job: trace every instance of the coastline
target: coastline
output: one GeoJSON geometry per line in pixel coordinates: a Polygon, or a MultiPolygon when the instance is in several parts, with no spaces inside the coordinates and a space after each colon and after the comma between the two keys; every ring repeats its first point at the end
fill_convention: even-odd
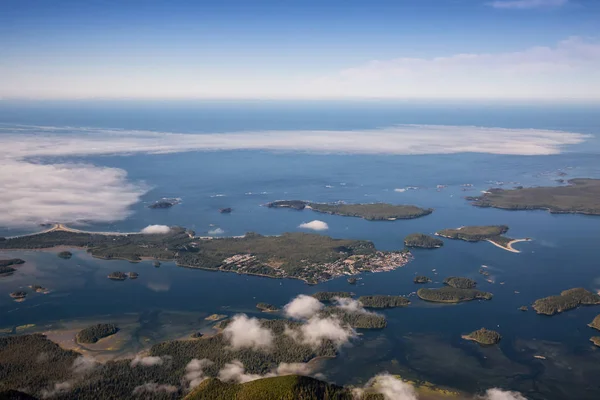
{"type": "Polygon", "coordinates": [[[516,243],[523,242],[527,242],[532,240],[530,239],[515,239],[508,242],[506,246],[503,246],[489,239],[485,239],[485,241],[489,242],[495,246],[510,252],[517,253],[521,253],[521,251],[513,248],[512,245],[516,243]]]}

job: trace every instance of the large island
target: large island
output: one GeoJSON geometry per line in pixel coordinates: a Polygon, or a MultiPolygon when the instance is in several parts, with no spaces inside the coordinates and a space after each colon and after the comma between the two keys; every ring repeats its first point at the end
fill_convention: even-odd
{"type": "Polygon", "coordinates": [[[582,305],[600,305],[600,296],[583,288],[574,288],[563,291],[559,296],[551,296],[536,300],[532,306],[538,314],[552,315],[576,308],[582,305]]]}
{"type": "Polygon", "coordinates": [[[510,229],[505,225],[490,225],[488,226],[466,226],[450,229],[444,229],[436,232],[436,235],[450,239],[463,240],[463,241],[472,242],[486,241],[491,243],[498,247],[511,252],[518,253],[520,252],[512,247],[512,245],[518,242],[525,241],[529,241],[529,239],[512,239],[503,235],[510,229]]]}
{"type": "Polygon", "coordinates": [[[569,186],[521,188],[507,190],[495,188],[487,191],[482,196],[466,198],[475,206],[482,207],[491,207],[510,210],[547,210],[552,213],[576,213],[592,215],[600,215],[600,179],[590,179],[580,178],[568,180],[569,186]]]}
{"type": "Polygon", "coordinates": [[[334,203],[319,203],[296,200],[282,200],[268,203],[266,207],[273,208],[289,208],[299,210],[309,209],[318,212],[336,215],[345,216],[358,217],[369,220],[386,220],[411,219],[421,217],[432,213],[434,209],[426,209],[411,205],[396,205],[384,203],[358,204],[334,203]]]}
{"type": "Polygon", "coordinates": [[[86,248],[92,256],[105,259],[122,259],[135,262],[147,259],[174,261],[180,266],[258,275],[276,278],[296,278],[312,284],[347,275],[355,275],[364,271],[373,272],[389,271],[403,266],[413,258],[407,250],[382,252],[376,249],[372,242],[360,240],[335,239],[317,234],[295,233],[286,233],[280,236],[264,236],[254,233],[248,233],[244,237],[211,239],[197,238],[193,232],[180,227],[172,227],[168,234],[103,234],[70,230],[60,227],[40,234],[10,238],[0,242],[0,249],[40,249],[61,246],[86,248]]]}
{"type": "Polygon", "coordinates": [[[491,300],[493,296],[491,293],[474,289],[463,289],[447,286],[440,288],[422,288],[417,291],[417,294],[420,299],[431,302],[450,303],[457,303],[479,299],[486,300],[491,300]]]}

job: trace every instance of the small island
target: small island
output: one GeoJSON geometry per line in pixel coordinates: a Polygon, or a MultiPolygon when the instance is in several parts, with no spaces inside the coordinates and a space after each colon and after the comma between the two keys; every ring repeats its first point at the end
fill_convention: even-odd
{"type": "Polygon", "coordinates": [[[28,287],[34,291],[34,292],[38,293],[42,293],[46,294],[49,292],[48,289],[40,285],[34,284],[36,285],[31,285],[28,287]]]}
{"type": "Polygon", "coordinates": [[[414,233],[405,237],[404,244],[408,247],[420,248],[431,249],[439,248],[443,246],[444,242],[437,238],[427,235],[420,233],[414,233]]]}
{"type": "Polygon", "coordinates": [[[279,310],[277,307],[271,304],[261,302],[256,305],[256,308],[262,311],[263,312],[275,312],[279,310]]]}
{"type": "Polygon", "coordinates": [[[228,214],[232,212],[233,211],[232,208],[228,207],[227,208],[223,208],[219,209],[219,213],[224,214],[228,214]]]}
{"type": "Polygon", "coordinates": [[[590,338],[590,341],[596,346],[600,347],[600,336],[594,336],[590,338]]]}
{"type": "Polygon", "coordinates": [[[269,203],[266,206],[270,208],[289,208],[297,210],[303,210],[307,208],[316,212],[344,216],[357,217],[372,221],[376,221],[418,218],[432,213],[434,209],[426,209],[411,205],[396,205],[384,203],[358,204],[334,203],[316,203],[297,200],[283,200],[269,203]]]}
{"type": "Polygon", "coordinates": [[[153,263],[153,265],[155,268],[159,268],[161,266],[161,262],[157,260],[156,259],[153,263]]]}
{"type": "Polygon", "coordinates": [[[369,296],[359,296],[358,301],[366,308],[388,308],[403,307],[411,304],[408,298],[402,296],[382,295],[373,295],[369,296]]]}
{"type": "Polygon", "coordinates": [[[58,257],[64,259],[68,259],[72,258],[72,254],[73,255],[70,251],[62,251],[57,254],[58,257]]]}
{"type": "Polygon", "coordinates": [[[498,247],[511,252],[517,253],[521,252],[512,247],[513,244],[524,241],[528,241],[531,239],[512,239],[503,235],[510,229],[505,225],[491,225],[489,226],[466,226],[453,229],[444,229],[436,232],[436,235],[450,239],[461,240],[469,242],[473,242],[486,241],[491,243],[498,247]]]}
{"type": "Polygon", "coordinates": [[[22,300],[26,298],[27,294],[26,292],[22,291],[16,291],[11,293],[10,292],[10,297],[16,300],[22,300]]]}
{"type": "Polygon", "coordinates": [[[432,280],[428,277],[424,276],[416,276],[413,281],[414,281],[415,284],[424,284],[432,282],[430,281],[432,280]]]}
{"type": "Polygon", "coordinates": [[[318,292],[313,294],[312,297],[313,297],[320,301],[328,302],[332,301],[336,298],[350,298],[354,295],[352,294],[354,293],[338,291],[340,292],[318,292]]]}
{"type": "Polygon", "coordinates": [[[600,330],[600,314],[596,316],[588,326],[597,330],[600,330]]]}
{"type": "Polygon", "coordinates": [[[422,288],[417,291],[417,295],[420,299],[431,302],[450,303],[456,303],[480,299],[481,300],[491,300],[493,296],[492,293],[482,291],[474,289],[461,289],[448,286],[440,288],[422,288]]]}
{"type": "Polygon", "coordinates": [[[536,300],[532,307],[538,314],[550,315],[549,316],[579,307],[581,305],[600,305],[600,296],[583,288],[573,288],[563,291],[559,296],[551,296],[536,300]]]}
{"type": "Polygon", "coordinates": [[[115,271],[115,272],[110,273],[107,277],[112,280],[121,281],[125,280],[127,278],[127,274],[126,274],[123,272],[119,271],[115,271]]]}
{"type": "Polygon", "coordinates": [[[76,338],[77,342],[87,344],[92,344],[97,342],[101,339],[116,334],[120,329],[114,324],[102,323],[98,323],[100,324],[93,325],[83,329],[77,333],[76,338]]]}
{"type": "Polygon", "coordinates": [[[568,186],[518,188],[507,190],[495,188],[487,190],[482,196],[466,198],[475,206],[480,207],[490,207],[509,210],[546,210],[552,213],[575,213],[591,215],[600,215],[600,179],[579,178],[567,180],[568,186]]]}
{"type": "Polygon", "coordinates": [[[173,207],[173,206],[178,204],[182,201],[181,200],[177,198],[164,198],[149,205],[148,204],[148,208],[153,209],[165,209],[173,207]]]}
{"type": "Polygon", "coordinates": [[[476,284],[477,283],[473,280],[468,278],[460,277],[449,277],[444,280],[444,284],[448,285],[455,288],[462,289],[470,289],[475,288],[476,284]]]}
{"type": "Polygon", "coordinates": [[[347,282],[352,285],[355,285],[357,282],[357,278],[353,277],[349,277],[348,279],[347,277],[347,282]]]}
{"type": "Polygon", "coordinates": [[[139,274],[135,272],[129,272],[128,275],[129,278],[132,279],[137,279],[139,276],[139,274]]]}
{"type": "Polygon", "coordinates": [[[528,311],[528,306],[523,306],[519,307],[519,310],[522,311],[528,311]]]}
{"type": "Polygon", "coordinates": [[[492,345],[497,344],[501,340],[501,336],[498,332],[484,328],[478,330],[470,333],[470,334],[460,336],[464,339],[478,342],[479,344],[486,345],[492,345]]]}
{"type": "Polygon", "coordinates": [[[227,315],[217,314],[213,314],[205,318],[205,320],[210,321],[218,321],[227,318],[227,315]]]}

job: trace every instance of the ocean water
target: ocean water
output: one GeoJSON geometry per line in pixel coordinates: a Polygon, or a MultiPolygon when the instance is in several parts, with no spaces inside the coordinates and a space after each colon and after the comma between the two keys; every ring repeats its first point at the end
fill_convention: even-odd
{"type": "MultiPolygon", "coordinates": [[[[34,324],[41,330],[67,321],[124,315],[146,315],[152,312],[237,313],[257,315],[254,305],[260,301],[283,305],[298,294],[327,290],[350,290],[358,294],[412,294],[418,287],[411,281],[416,274],[433,277],[430,287],[439,287],[446,276],[466,276],[477,280],[481,289],[494,293],[493,301],[434,306],[414,298],[410,307],[383,311],[388,319],[387,329],[363,332],[339,357],[326,363],[323,373],[331,380],[341,384],[364,382],[377,373],[386,371],[474,392],[495,386],[520,391],[530,398],[599,398],[600,389],[594,380],[600,370],[600,351],[588,341],[595,332],[587,326],[600,309],[586,306],[550,318],[516,310],[521,306],[572,287],[600,288],[597,241],[600,236],[600,216],[554,215],[541,211],[514,212],[473,207],[463,199],[504,181],[504,186],[558,185],[559,171],[568,174],[563,178],[600,177],[600,117],[592,105],[415,104],[378,102],[330,103],[243,102],[233,103],[13,103],[0,105],[0,124],[70,127],[76,136],[78,127],[111,128],[194,134],[240,131],[283,130],[360,130],[403,124],[449,125],[561,130],[592,135],[584,143],[566,147],[561,154],[537,156],[498,155],[478,153],[408,155],[312,154],[303,152],[225,151],[45,158],[39,162],[81,162],[126,170],[129,182],[142,182],[149,188],[128,218],[110,223],[90,224],[86,230],[135,232],[150,224],[182,225],[203,234],[220,227],[226,235],[240,235],[250,231],[268,235],[300,230],[297,225],[315,219],[327,221],[329,236],[372,240],[382,250],[401,249],[403,237],[412,232],[432,233],[440,229],[468,225],[507,224],[510,237],[534,239],[514,246],[523,252],[513,254],[486,243],[447,241],[441,250],[414,250],[415,261],[393,272],[362,275],[358,285],[350,287],[344,278],[312,286],[293,280],[281,280],[179,268],[168,262],[155,269],[150,262],[99,261],[78,250],[72,260],[61,260],[52,252],[5,252],[1,257],[20,257],[28,261],[14,275],[0,278],[0,327],[34,324]],[[381,222],[289,210],[268,209],[261,204],[280,199],[414,204],[435,209],[434,214],[414,220],[381,222]],[[482,327],[498,330],[504,336],[499,346],[486,349],[459,336],[482,327]],[[40,284],[52,290],[49,295],[31,294],[24,303],[14,303],[6,294],[31,284],[40,284]],[[181,197],[182,203],[166,210],[151,210],[146,205],[163,197],[181,197]],[[135,271],[141,275],[136,281],[112,282],[105,278],[112,270],[135,271]],[[494,283],[485,282],[478,271],[482,264],[489,267],[494,283]],[[233,207],[232,214],[219,214],[218,208],[233,207]],[[463,184],[473,184],[472,190],[463,192],[463,184]],[[546,360],[535,359],[533,355],[545,355],[546,360]],[[411,185],[419,189],[401,191],[411,185]]],[[[28,229],[0,227],[0,235],[21,234],[28,229]]],[[[204,329],[201,320],[195,320],[189,330],[204,329]]]]}

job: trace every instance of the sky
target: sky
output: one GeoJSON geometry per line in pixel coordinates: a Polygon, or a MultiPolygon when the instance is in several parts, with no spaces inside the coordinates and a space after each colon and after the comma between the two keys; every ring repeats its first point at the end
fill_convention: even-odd
{"type": "Polygon", "coordinates": [[[0,99],[323,99],[370,98],[399,99],[528,99],[600,101],[600,0],[178,0],[166,1],[144,0],[76,0],[0,0],[0,99]]]}

